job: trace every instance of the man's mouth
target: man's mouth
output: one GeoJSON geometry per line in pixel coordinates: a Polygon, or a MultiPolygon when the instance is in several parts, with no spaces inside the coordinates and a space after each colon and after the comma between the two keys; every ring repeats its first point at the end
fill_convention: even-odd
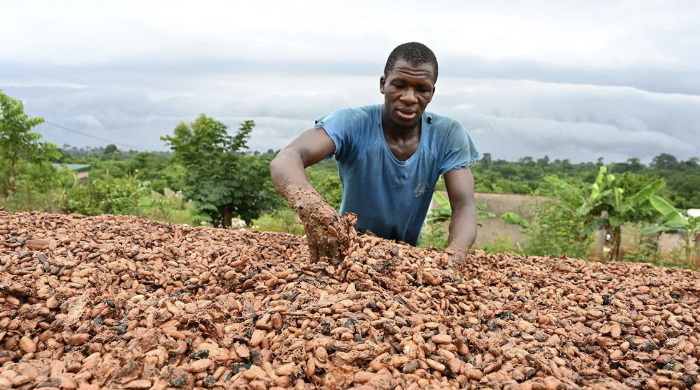
{"type": "Polygon", "coordinates": [[[405,120],[412,120],[416,118],[418,113],[414,110],[406,109],[398,109],[397,112],[400,118],[404,119],[405,120]]]}

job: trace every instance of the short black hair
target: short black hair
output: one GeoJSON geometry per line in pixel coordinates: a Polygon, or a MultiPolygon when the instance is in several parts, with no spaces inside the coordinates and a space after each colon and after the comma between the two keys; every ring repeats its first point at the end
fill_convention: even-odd
{"type": "Polygon", "coordinates": [[[397,46],[390,54],[387,60],[384,71],[384,76],[387,77],[394,67],[398,60],[403,60],[408,62],[412,65],[431,64],[434,68],[434,81],[437,81],[438,73],[438,62],[432,50],[423,44],[416,42],[409,42],[397,46]]]}

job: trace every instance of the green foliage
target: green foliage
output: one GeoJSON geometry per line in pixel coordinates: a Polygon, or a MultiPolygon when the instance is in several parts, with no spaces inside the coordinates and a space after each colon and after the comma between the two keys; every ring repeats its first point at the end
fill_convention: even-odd
{"type": "MultiPolygon", "coordinates": [[[[445,222],[449,221],[452,215],[452,210],[448,199],[438,192],[434,192],[433,197],[440,206],[431,210],[423,227],[418,247],[434,247],[440,250],[444,250],[448,245],[449,233],[442,226],[445,222]]],[[[483,210],[487,207],[485,204],[476,205],[477,215],[477,219],[492,218],[497,214],[483,210]]],[[[476,223],[481,227],[481,222],[476,223]]]]}
{"type": "Polygon", "coordinates": [[[342,202],[342,186],[339,177],[335,176],[329,176],[323,183],[319,191],[326,201],[337,210],[339,210],[342,202]]]}
{"type": "Polygon", "coordinates": [[[57,170],[50,164],[31,164],[24,162],[20,162],[20,172],[15,191],[11,193],[4,199],[0,198],[0,202],[5,205],[8,211],[33,211],[56,212],[63,212],[65,208],[66,196],[66,192],[65,188],[66,184],[73,181],[73,176],[66,170],[57,170]]]}
{"type": "MultiPolygon", "coordinates": [[[[486,204],[481,204],[474,206],[476,207],[477,219],[483,219],[492,218],[496,217],[496,214],[492,212],[486,211],[484,211],[487,206],[486,204]]],[[[480,222],[479,224],[478,222],[479,226],[481,226],[480,222]]]]}
{"type": "Polygon", "coordinates": [[[307,175],[311,184],[324,198],[329,204],[337,210],[340,210],[342,199],[342,186],[340,180],[336,161],[332,159],[330,160],[324,160],[306,169],[307,175]]]}
{"type": "Polygon", "coordinates": [[[584,228],[586,219],[552,201],[546,201],[538,204],[533,222],[527,229],[526,240],[523,250],[525,254],[539,256],[557,256],[565,254],[570,257],[587,258],[589,255],[594,236],[585,233],[584,228]]]}
{"type": "Polygon", "coordinates": [[[143,198],[142,205],[141,216],[150,220],[180,224],[186,224],[194,226],[200,225],[206,216],[198,215],[194,205],[190,203],[185,203],[182,199],[162,197],[148,197],[143,198]]]}
{"type": "Polygon", "coordinates": [[[677,268],[684,268],[693,269],[692,263],[688,261],[687,254],[684,249],[680,249],[676,248],[669,253],[660,253],[657,248],[656,237],[643,236],[650,233],[645,233],[644,229],[637,231],[637,238],[640,244],[637,248],[622,254],[621,259],[626,262],[640,262],[652,264],[658,266],[677,268]]]}
{"type": "Polygon", "coordinates": [[[515,213],[511,212],[506,212],[501,216],[501,220],[509,224],[513,224],[518,225],[525,229],[529,229],[530,228],[530,224],[529,223],[526,219],[519,215],[515,213]]]}
{"type": "Polygon", "coordinates": [[[543,256],[547,255],[556,256],[563,254],[574,257],[583,258],[588,256],[590,246],[594,237],[585,233],[585,218],[564,207],[560,207],[558,203],[550,201],[546,201],[538,204],[534,221],[531,225],[524,217],[512,212],[505,212],[500,219],[509,224],[521,226],[526,231],[527,237],[525,246],[520,252],[529,255],[543,256]]]}
{"type": "Polygon", "coordinates": [[[153,190],[163,193],[165,188],[175,191],[180,191],[185,187],[186,168],[172,156],[159,153],[143,152],[125,155],[113,160],[105,160],[98,157],[83,157],[77,158],[65,157],[63,163],[81,163],[91,165],[90,178],[103,179],[107,177],[126,178],[131,175],[137,175],[141,180],[150,182],[153,190]]]}
{"type": "Polygon", "coordinates": [[[420,247],[432,247],[443,251],[449,244],[449,234],[442,226],[443,223],[450,220],[452,213],[451,206],[448,200],[443,195],[438,192],[434,192],[433,196],[440,206],[441,207],[432,209],[427,218],[426,223],[424,223],[421,233],[418,245],[420,247]]]}
{"type": "Polygon", "coordinates": [[[451,206],[449,202],[443,195],[438,192],[433,193],[433,197],[440,206],[441,207],[432,209],[428,216],[428,222],[433,223],[442,223],[448,221],[452,215],[452,211],[451,206]]]}
{"type": "MultiPolygon", "coordinates": [[[[81,183],[71,174],[67,170],[59,171],[59,176],[63,178],[60,184],[61,195],[55,203],[55,209],[46,211],[77,213],[90,216],[104,214],[127,215],[134,215],[164,222],[198,225],[208,217],[200,214],[192,205],[184,203],[182,199],[159,196],[154,197],[150,195],[151,189],[149,181],[140,181],[134,174],[124,178],[118,178],[107,176],[103,178],[88,178],[85,183],[81,183]]],[[[56,188],[48,194],[57,193],[56,188]]]]}
{"type": "Polygon", "coordinates": [[[496,254],[505,252],[519,255],[523,255],[523,250],[519,245],[515,248],[513,248],[512,241],[510,237],[505,236],[497,239],[493,245],[484,245],[483,250],[487,253],[492,253],[496,254]]]}
{"type": "Polygon", "coordinates": [[[74,185],[68,190],[66,211],[90,216],[104,214],[142,215],[142,200],[150,194],[149,182],[140,182],[134,175],[126,179],[116,178],[109,178],[105,180],[91,180],[85,185],[74,185]]]}
{"type": "MultiPolygon", "coordinates": [[[[448,199],[438,192],[434,192],[433,197],[440,206],[441,207],[432,209],[426,220],[430,223],[443,223],[449,221],[452,215],[452,210],[448,199]]],[[[475,206],[477,215],[477,219],[492,218],[497,214],[490,212],[484,210],[487,206],[483,204],[475,206]]],[[[477,225],[481,226],[480,221],[477,225]]]]}
{"type": "MultiPolygon", "coordinates": [[[[528,194],[542,191],[546,185],[544,178],[548,176],[556,176],[578,186],[582,186],[595,180],[599,167],[604,165],[601,157],[595,162],[573,164],[566,160],[551,160],[546,156],[535,161],[530,157],[525,157],[515,162],[492,159],[490,154],[484,153],[483,157],[473,165],[472,170],[475,180],[475,190],[479,192],[528,194]]],[[[634,181],[633,175],[638,176],[641,182],[649,182],[662,177],[666,182],[668,188],[660,190],[659,195],[666,197],[674,206],[681,208],[700,208],[700,160],[696,157],[681,162],[672,155],[662,154],[655,158],[649,166],[644,165],[639,159],[631,158],[625,162],[609,163],[610,173],[630,175],[622,181],[634,181]]],[[[627,188],[623,187],[627,194],[634,193],[640,189],[627,188]]]]}
{"type": "Polygon", "coordinates": [[[446,191],[446,185],[444,179],[444,175],[441,175],[436,183],[434,191],[446,191]]]}
{"type": "Polygon", "coordinates": [[[660,253],[656,250],[655,246],[650,243],[645,242],[640,244],[638,248],[634,250],[626,252],[621,255],[621,260],[627,262],[639,262],[648,263],[656,265],[666,265],[662,263],[660,253]]]}
{"type": "Polygon", "coordinates": [[[549,177],[544,179],[552,186],[552,191],[559,200],[558,204],[586,220],[585,231],[589,235],[600,228],[609,227],[612,231],[612,248],[610,255],[610,260],[620,260],[621,227],[625,222],[636,223],[651,220],[655,212],[649,201],[650,196],[657,192],[666,185],[662,178],[653,181],[630,196],[625,195],[625,175],[608,174],[606,166],[601,166],[595,182],[591,185],[579,187],[557,177],[549,177]]]}
{"type": "Polygon", "coordinates": [[[423,225],[419,241],[418,247],[429,248],[435,248],[439,250],[444,250],[448,245],[448,232],[443,228],[441,223],[437,222],[428,222],[423,225]]]}
{"type": "Polygon", "coordinates": [[[249,230],[269,231],[274,232],[281,232],[294,234],[298,236],[304,235],[304,226],[296,222],[296,213],[290,209],[286,209],[284,210],[277,211],[270,213],[264,214],[258,218],[252,221],[252,225],[249,230]]]}
{"type": "Polygon", "coordinates": [[[210,221],[217,226],[229,227],[232,217],[236,216],[249,223],[263,212],[272,210],[281,203],[281,199],[274,191],[269,176],[269,161],[263,161],[258,157],[241,153],[247,146],[247,140],[255,125],[253,121],[248,120],[242,123],[234,136],[229,135],[225,124],[203,114],[189,125],[182,123],[175,128],[173,135],[162,138],[173,150],[177,159],[186,169],[185,187],[184,191],[186,198],[193,200],[197,210],[209,216],[210,221]]]}
{"type": "Polygon", "coordinates": [[[650,201],[652,205],[661,215],[661,224],[658,226],[653,226],[641,230],[643,234],[649,233],[664,232],[680,234],[684,240],[685,257],[689,263],[690,268],[697,269],[698,248],[694,244],[693,240],[700,232],[700,217],[689,218],[685,216],[666,201],[658,196],[651,196],[650,201]]]}
{"type": "Polygon", "coordinates": [[[105,147],[104,152],[105,155],[113,155],[119,153],[118,149],[115,144],[110,144],[105,147]]]}
{"type": "Polygon", "coordinates": [[[34,164],[41,164],[47,162],[50,157],[59,157],[57,147],[53,144],[40,141],[42,137],[39,133],[30,132],[32,128],[44,122],[42,117],[29,118],[24,112],[23,102],[5,95],[0,89],[0,166],[5,168],[0,168],[0,191],[12,193],[16,190],[17,179],[20,174],[20,165],[22,161],[34,164]]]}

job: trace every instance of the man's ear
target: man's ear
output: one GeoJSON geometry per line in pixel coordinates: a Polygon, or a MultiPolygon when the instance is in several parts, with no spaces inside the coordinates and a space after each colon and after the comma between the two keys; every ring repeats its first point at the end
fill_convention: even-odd
{"type": "Polygon", "coordinates": [[[380,79],[380,91],[383,95],[385,92],[384,86],[386,81],[385,76],[381,76],[380,79]]]}

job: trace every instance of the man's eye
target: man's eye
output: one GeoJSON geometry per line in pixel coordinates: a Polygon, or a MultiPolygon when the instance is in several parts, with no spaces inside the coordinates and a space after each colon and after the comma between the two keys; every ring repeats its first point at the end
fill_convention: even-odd
{"type": "Polygon", "coordinates": [[[394,84],[392,85],[396,88],[403,88],[403,85],[399,84],[394,84]]]}

